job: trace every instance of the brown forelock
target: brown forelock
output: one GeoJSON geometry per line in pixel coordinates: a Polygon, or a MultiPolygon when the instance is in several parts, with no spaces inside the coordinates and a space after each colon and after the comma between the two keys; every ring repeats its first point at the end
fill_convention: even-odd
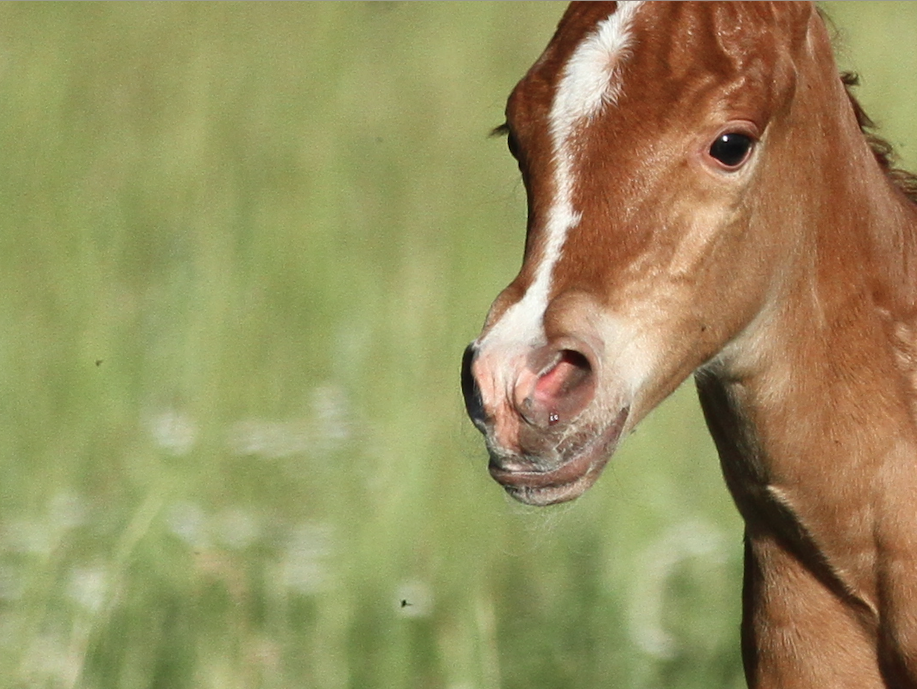
{"type": "Polygon", "coordinates": [[[809,16],[814,11],[808,3],[728,3],[660,2],[643,5],[634,17],[630,53],[615,74],[622,83],[617,104],[607,106],[599,116],[582,126],[575,136],[574,207],[583,213],[581,222],[568,238],[553,283],[555,293],[569,289],[587,290],[603,300],[615,279],[621,279],[650,242],[657,248],[666,247],[666,200],[676,197],[680,178],[697,172],[690,168],[690,158],[708,147],[721,125],[732,119],[751,120],[763,132],[774,113],[786,107],[794,88],[792,56],[803,43],[809,16]]]}

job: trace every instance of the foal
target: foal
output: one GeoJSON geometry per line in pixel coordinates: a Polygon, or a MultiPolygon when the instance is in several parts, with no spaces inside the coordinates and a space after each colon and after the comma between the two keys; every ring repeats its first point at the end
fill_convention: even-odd
{"type": "Polygon", "coordinates": [[[470,417],[487,438],[491,475],[521,502],[543,505],[573,499],[593,484],[619,440],[692,372],[729,489],[746,523],[743,654],[747,678],[753,687],[917,687],[917,207],[914,180],[888,166],[887,150],[862,130],[867,121],[836,70],[826,29],[815,7],[807,3],[633,3],[571,4],[547,48],[509,97],[505,130],[528,194],[528,224],[523,267],[492,306],[481,335],[465,352],[462,384],[470,417]]]}

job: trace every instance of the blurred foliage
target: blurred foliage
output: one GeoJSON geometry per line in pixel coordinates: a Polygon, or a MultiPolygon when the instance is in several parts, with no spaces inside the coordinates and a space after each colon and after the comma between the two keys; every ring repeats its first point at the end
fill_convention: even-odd
{"type": "MultiPolygon", "coordinates": [[[[547,43],[564,5],[554,3],[379,3],[290,4],[133,3],[0,5],[0,419],[0,687],[482,687],[677,687],[742,686],[738,649],[741,526],[726,493],[689,384],[674,395],[631,438],[595,488],[574,504],[537,512],[512,504],[488,477],[482,443],[463,415],[456,374],[463,346],[475,335],[490,301],[518,269],[524,228],[524,197],[512,159],[486,133],[502,121],[503,99],[547,43]]],[[[845,64],[862,72],[862,100],[913,165],[917,14],[912,5],[832,3],[845,64]]]]}

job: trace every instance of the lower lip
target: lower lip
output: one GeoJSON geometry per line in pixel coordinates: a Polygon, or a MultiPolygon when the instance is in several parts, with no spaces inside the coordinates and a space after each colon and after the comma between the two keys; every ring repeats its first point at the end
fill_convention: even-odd
{"type": "Polygon", "coordinates": [[[537,488],[520,485],[503,484],[504,488],[509,495],[518,501],[531,506],[541,507],[570,501],[577,498],[587,491],[597,479],[606,461],[602,461],[597,465],[593,465],[588,471],[577,479],[567,484],[537,488]]]}
{"type": "Polygon", "coordinates": [[[580,496],[595,482],[614,450],[621,435],[629,410],[626,406],[607,428],[575,456],[557,469],[548,472],[505,470],[491,463],[490,472],[493,478],[502,485],[512,497],[524,503],[537,506],[544,506],[568,501],[580,496]]]}

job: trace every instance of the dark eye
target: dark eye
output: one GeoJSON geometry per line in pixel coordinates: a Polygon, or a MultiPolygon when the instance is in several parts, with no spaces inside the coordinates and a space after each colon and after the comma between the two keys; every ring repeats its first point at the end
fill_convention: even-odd
{"type": "Polygon", "coordinates": [[[745,134],[734,132],[727,132],[720,135],[712,144],[709,150],[709,155],[727,168],[737,168],[747,160],[755,142],[753,138],[745,134]]]}

